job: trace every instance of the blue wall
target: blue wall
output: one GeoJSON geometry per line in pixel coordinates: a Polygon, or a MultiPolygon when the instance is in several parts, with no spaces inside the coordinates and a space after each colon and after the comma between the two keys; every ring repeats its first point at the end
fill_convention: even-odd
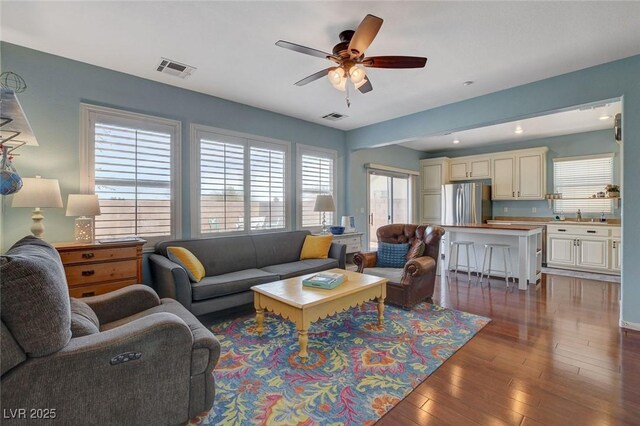
{"type": "MultiPolygon", "coordinates": [[[[608,129],[597,131],[587,132],[561,136],[522,141],[463,149],[457,149],[430,153],[423,158],[448,157],[453,158],[457,157],[545,146],[549,148],[547,155],[547,193],[553,193],[553,159],[557,157],[567,157],[606,153],[614,153],[614,183],[620,183],[620,146],[614,139],[613,129],[608,129]]],[[[530,217],[550,217],[555,216],[547,201],[493,201],[493,216],[530,217]],[[504,212],[504,208],[508,208],[508,212],[504,212]],[[536,212],[532,212],[532,208],[536,208],[536,212]]],[[[615,209],[613,214],[606,216],[610,218],[619,218],[621,209],[615,209]]],[[[600,214],[585,214],[584,218],[593,217],[599,218],[600,214]]],[[[573,217],[575,212],[565,212],[568,217],[573,217]]]]}
{"type": "MultiPolygon", "coordinates": [[[[25,79],[29,88],[18,96],[39,143],[40,147],[22,147],[14,164],[22,176],[29,177],[39,174],[47,178],[59,179],[65,207],[68,193],[79,193],[80,169],[79,157],[80,102],[88,103],[178,120],[182,122],[182,235],[188,238],[190,233],[189,151],[189,124],[195,123],[292,142],[292,159],[296,159],[295,142],[338,150],[338,182],[345,182],[345,132],[260,109],[79,62],[6,43],[0,44],[2,71],[14,71],[25,79]]],[[[7,197],[2,197],[4,204],[2,226],[2,247],[6,248],[29,232],[31,222],[29,209],[12,209],[7,197]]],[[[64,217],[65,209],[46,209],[44,213],[46,230],[45,238],[52,242],[73,240],[74,217],[64,217]]],[[[345,187],[340,187],[337,195],[338,217],[345,211],[345,187]]],[[[295,226],[296,191],[294,186],[291,195],[293,221],[295,226]]],[[[295,161],[291,161],[294,166],[292,173],[296,177],[295,161]]]]}
{"type": "Polygon", "coordinates": [[[637,165],[640,157],[640,55],[631,57],[509,89],[368,126],[347,132],[347,142],[349,149],[353,150],[379,146],[401,141],[504,122],[567,109],[594,102],[622,98],[623,109],[622,188],[623,205],[622,210],[623,223],[622,294],[621,321],[640,327],[640,237],[640,228],[634,220],[640,209],[640,169],[637,165]],[[624,221],[625,216],[629,218],[628,225],[624,221]]]}

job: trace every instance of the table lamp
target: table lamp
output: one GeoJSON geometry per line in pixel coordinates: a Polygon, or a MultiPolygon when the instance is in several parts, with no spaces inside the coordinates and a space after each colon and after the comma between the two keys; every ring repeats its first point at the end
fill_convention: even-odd
{"type": "Polygon", "coordinates": [[[35,237],[41,238],[44,233],[43,215],[40,208],[62,208],[63,206],[58,179],[44,179],[37,175],[35,178],[23,178],[23,185],[22,189],[13,195],[12,207],[34,207],[32,217],[33,223],[31,227],[31,231],[35,237]]]}
{"type": "Polygon", "coordinates": [[[80,216],[75,219],[75,241],[83,243],[89,243],[94,241],[94,216],[101,214],[99,203],[98,196],[94,194],[69,194],[67,206],[66,216],[80,216]]]}
{"type": "Polygon", "coordinates": [[[328,234],[326,223],[326,212],[333,212],[336,210],[334,201],[333,196],[329,194],[327,195],[319,194],[316,198],[314,209],[315,212],[322,212],[322,229],[321,234],[328,234]]]}

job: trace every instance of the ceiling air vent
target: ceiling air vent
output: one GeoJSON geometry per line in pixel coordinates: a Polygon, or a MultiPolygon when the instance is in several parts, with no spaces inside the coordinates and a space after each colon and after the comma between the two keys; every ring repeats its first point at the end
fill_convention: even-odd
{"type": "Polygon", "coordinates": [[[349,116],[344,115],[339,113],[333,112],[334,113],[330,113],[322,117],[324,119],[326,119],[332,121],[337,121],[347,117],[349,116]]]}
{"type": "Polygon", "coordinates": [[[176,61],[165,58],[161,58],[160,62],[158,64],[156,69],[157,71],[184,79],[190,76],[197,68],[176,61]]]}

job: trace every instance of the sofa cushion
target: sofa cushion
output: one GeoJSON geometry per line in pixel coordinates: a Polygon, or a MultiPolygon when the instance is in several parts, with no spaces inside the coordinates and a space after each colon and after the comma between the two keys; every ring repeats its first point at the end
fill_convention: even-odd
{"type": "Polygon", "coordinates": [[[280,276],[280,279],[285,279],[306,274],[314,273],[333,268],[338,268],[338,260],[334,259],[307,259],[307,260],[292,262],[269,266],[262,268],[263,271],[280,276]]]}
{"type": "Polygon", "coordinates": [[[312,259],[324,259],[328,258],[328,254],[334,237],[330,234],[328,235],[317,235],[319,236],[310,235],[306,236],[304,242],[300,255],[299,260],[312,259]]]}
{"type": "Polygon", "coordinates": [[[259,269],[248,269],[214,276],[208,276],[204,278],[198,283],[192,283],[192,297],[194,301],[204,300],[216,297],[249,291],[251,286],[269,282],[276,281],[280,279],[279,275],[266,272],[259,269]]]}
{"type": "Polygon", "coordinates": [[[70,298],[71,314],[71,327],[72,337],[75,338],[98,333],[100,324],[98,318],[93,310],[87,303],[75,298],[70,298]]]}
{"type": "Polygon", "coordinates": [[[209,363],[216,364],[220,354],[220,347],[219,343],[212,333],[203,326],[198,319],[178,302],[172,299],[161,299],[160,305],[151,308],[125,318],[102,325],[101,331],[109,330],[123,325],[152,314],[166,312],[174,314],[184,321],[191,330],[193,337],[192,365],[191,370],[192,375],[202,373],[206,368],[209,363]]]}
{"type": "Polygon", "coordinates": [[[365,268],[363,272],[365,274],[386,278],[391,282],[397,283],[401,283],[404,269],[402,268],[386,268],[374,267],[372,268],[365,268]]]}
{"type": "Polygon", "coordinates": [[[300,260],[300,255],[304,241],[306,236],[310,234],[308,231],[293,231],[291,232],[282,232],[257,235],[252,236],[253,242],[255,247],[257,260],[256,267],[262,269],[266,266],[276,265],[300,260]]]}
{"type": "Polygon", "coordinates": [[[58,351],[68,344],[71,337],[70,303],[65,273],[58,252],[50,245],[44,241],[29,235],[19,241],[7,251],[0,267],[1,285],[0,312],[4,323],[22,349],[31,357],[42,357],[58,351]]]}
{"type": "Polygon", "coordinates": [[[187,249],[183,247],[177,247],[171,246],[167,248],[167,254],[169,259],[183,267],[192,282],[199,282],[205,275],[205,271],[204,267],[197,257],[194,255],[187,249]]]}
{"type": "Polygon", "coordinates": [[[406,258],[409,248],[409,244],[395,244],[379,242],[376,260],[376,267],[402,268],[406,262],[406,258]]]}
{"type": "Polygon", "coordinates": [[[202,262],[207,276],[213,276],[241,270],[256,268],[256,251],[251,236],[230,236],[228,237],[221,237],[186,240],[174,240],[161,242],[156,245],[156,252],[167,257],[167,247],[172,246],[183,247],[187,249],[202,262]]]}
{"type": "Polygon", "coordinates": [[[1,370],[0,375],[4,375],[8,371],[26,360],[26,356],[24,352],[17,343],[3,322],[1,322],[0,355],[0,368],[1,370]]]}

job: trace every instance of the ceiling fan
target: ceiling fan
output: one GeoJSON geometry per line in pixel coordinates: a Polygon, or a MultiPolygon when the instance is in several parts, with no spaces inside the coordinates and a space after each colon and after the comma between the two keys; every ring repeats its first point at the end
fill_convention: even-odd
{"type": "Polygon", "coordinates": [[[370,92],[373,88],[364,68],[393,68],[397,69],[410,68],[423,68],[428,60],[424,57],[400,56],[379,56],[365,57],[364,53],[376,36],[384,20],[369,13],[363,20],[355,31],[351,30],[342,31],[339,35],[340,42],[333,47],[332,54],[308,47],[281,40],[275,42],[277,46],[292,50],[297,52],[327,59],[335,62],[337,66],[326,68],[298,81],[295,85],[302,86],[326,76],[335,88],[342,91],[346,90],[347,79],[350,79],[356,89],[363,93],[370,92]]]}

